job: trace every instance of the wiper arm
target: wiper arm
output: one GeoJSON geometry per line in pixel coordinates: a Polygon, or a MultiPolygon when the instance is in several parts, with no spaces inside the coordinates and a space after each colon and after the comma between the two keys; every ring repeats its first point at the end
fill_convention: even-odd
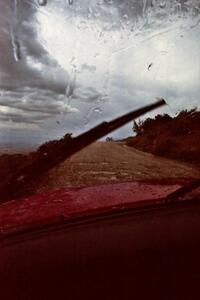
{"type": "Polygon", "coordinates": [[[126,124],[134,119],[139,117],[148,112],[162,106],[166,104],[165,100],[161,98],[161,100],[124,115],[109,122],[105,122],[78,136],[74,138],[70,137],[66,140],[64,139],[61,143],[55,144],[53,150],[48,153],[36,153],[36,158],[29,164],[24,167],[18,171],[7,181],[3,183],[0,187],[0,203],[20,197],[23,195],[24,197],[24,191],[29,183],[30,184],[33,180],[37,180],[40,176],[48,171],[82,149],[104,136],[126,124]]]}
{"type": "Polygon", "coordinates": [[[200,187],[200,179],[197,179],[191,182],[192,183],[187,184],[184,186],[171,193],[166,197],[167,199],[167,201],[172,202],[178,200],[179,198],[184,196],[191,192],[197,188],[200,187]]]}

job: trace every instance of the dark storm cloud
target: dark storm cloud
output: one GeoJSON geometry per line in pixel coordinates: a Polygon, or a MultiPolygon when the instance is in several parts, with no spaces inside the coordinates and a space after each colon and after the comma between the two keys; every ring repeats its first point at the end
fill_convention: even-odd
{"type": "Polygon", "coordinates": [[[47,52],[37,37],[35,14],[39,6],[33,1],[21,1],[1,0],[0,3],[0,91],[0,121],[2,126],[6,126],[6,122],[30,124],[43,124],[45,120],[61,113],[67,113],[73,111],[66,104],[65,93],[66,83],[68,79],[68,75],[47,52]],[[19,52],[17,58],[15,52],[16,42],[18,47],[17,51],[19,52]]]}
{"type": "Polygon", "coordinates": [[[57,115],[61,114],[65,114],[74,111],[67,105],[63,96],[49,90],[44,90],[34,89],[29,87],[25,89],[25,91],[21,88],[15,91],[11,91],[5,90],[1,92],[0,103],[0,116],[1,120],[12,120],[13,122],[30,123],[36,123],[40,122],[57,115]]]}
{"type": "Polygon", "coordinates": [[[67,79],[67,72],[60,68],[54,59],[49,57],[49,55],[44,48],[41,43],[37,38],[36,25],[34,16],[36,12],[36,7],[25,1],[13,1],[1,0],[0,7],[0,18],[1,36],[0,40],[1,44],[0,55],[1,61],[0,70],[1,78],[0,87],[10,86],[8,87],[27,86],[43,86],[57,91],[59,90],[64,92],[67,79]],[[14,47],[12,43],[12,34],[19,45],[20,57],[18,62],[15,61],[14,54],[14,47]],[[34,68],[34,64],[41,63],[41,70],[34,68]],[[14,4],[17,3],[16,14],[14,12],[14,4]],[[32,65],[30,62],[31,59],[32,65]]]}
{"type": "Polygon", "coordinates": [[[5,121],[19,123],[36,124],[37,124],[41,121],[42,121],[46,118],[48,118],[48,116],[40,115],[42,116],[32,116],[34,115],[29,116],[23,115],[24,116],[19,116],[19,114],[12,113],[8,113],[5,115],[1,115],[0,113],[0,119],[1,121],[5,121]]]}

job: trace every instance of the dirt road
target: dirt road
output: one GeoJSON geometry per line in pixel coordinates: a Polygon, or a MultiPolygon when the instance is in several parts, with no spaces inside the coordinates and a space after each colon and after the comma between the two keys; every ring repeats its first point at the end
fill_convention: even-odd
{"type": "Polygon", "coordinates": [[[112,142],[97,142],[78,153],[51,171],[43,177],[36,189],[37,192],[45,191],[52,188],[56,188],[78,186],[88,186],[103,183],[136,180],[180,178],[196,178],[200,176],[200,172],[193,166],[172,160],[154,156],[154,155],[131,148],[122,143],[112,142]]]}

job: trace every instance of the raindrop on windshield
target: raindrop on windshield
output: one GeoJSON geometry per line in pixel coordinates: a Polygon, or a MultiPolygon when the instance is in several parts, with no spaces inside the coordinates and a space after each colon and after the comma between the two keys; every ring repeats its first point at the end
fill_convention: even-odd
{"type": "Polygon", "coordinates": [[[13,51],[13,55],[16,62],[18,62],[21,58],[21,48],[20,43],[18,39],[17,29],[18,27],[18,1],[16,0],[14,2],[14,23],[12,27],[10,35],[11,35],[11,42],[13,51]]]}
{"type": "Polygon", "coordinates": [[[71,5],[73,5],[73,0],[68,0],[68,4],[71,5]]]}
{"type": "Polygon", "coordinates": [[[161,1],[159,5],[161,9],[162,8],[165,8],[166,6],[166,1],[161,1]]]}
{"type": "Polygon", "coordinates": [[[21,52],[20,48],[21,49],[19,41],[12,35],[14,34],[11,34],[12,45],[14,58],[17,63],[20,59],[21,61],[21,52]]]}
{"type": "Polygon", "coordinates": [[[47,0],[38,0],[38,4],[41,6],[43,6],[47,5],[47,0]]]}
{"type": "Polygon", "coordinates": [[[150,63],[148,66],[148,71],[150,71],[153,65],[153,63],[150,63]]]}
{"type": "Polygon", "coordinates": [[[76,85],[76,73],[77,72],[73,71],[74,73],[72,78],[70,78],[67,84],[65,92],[66,96],[68,100],[68,104],[70,104],[72,97],[73,96],[76,85]]]}
{"type": "Polygon", "coordinates": [[[94,112],[97,113],[101,114],[102,112],[101,108],[96,108],[95,107],[94,112]]]}

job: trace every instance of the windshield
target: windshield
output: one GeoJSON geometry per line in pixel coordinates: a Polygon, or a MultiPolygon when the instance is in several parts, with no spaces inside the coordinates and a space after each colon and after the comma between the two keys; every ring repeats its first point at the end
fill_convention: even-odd
{"type": "MultiPolygon", "coordinates": [[[[26,186],[20,197],[62,188],[92,186],[109,183],[137,181],[172,181],[187,182],[200,176],[199,164],[200,138],[200,87],[199,83],[200,79],[200,0],[143,0],[139,1],[129,0],[20,0],[1,0],[0,5],[0,166],[1,183],[6,184],[14,177],[21,186],[26,186]],[[167,105],[159,107],[131,120],[125,125],[107,135],[107,131],[101,128],[102,132],[96,139],[100,137],[98,141],[72,156],[75,146],[71,140],[104,121],[108,122],[127,113],[155,102],[165,98],[167,105]],[[27,166],[30,174],[42,169],[28,181],[27,185],[25,181],[27,166]],[[68,157],[62,156],[66,149],[72,149],[68,157]]],[[[84,136],[79,144],[80,149],[84,148],[87,144],[84,136]]],[[[7,198],[12,199],[18,194],[13,193],[7,198]]]]}

